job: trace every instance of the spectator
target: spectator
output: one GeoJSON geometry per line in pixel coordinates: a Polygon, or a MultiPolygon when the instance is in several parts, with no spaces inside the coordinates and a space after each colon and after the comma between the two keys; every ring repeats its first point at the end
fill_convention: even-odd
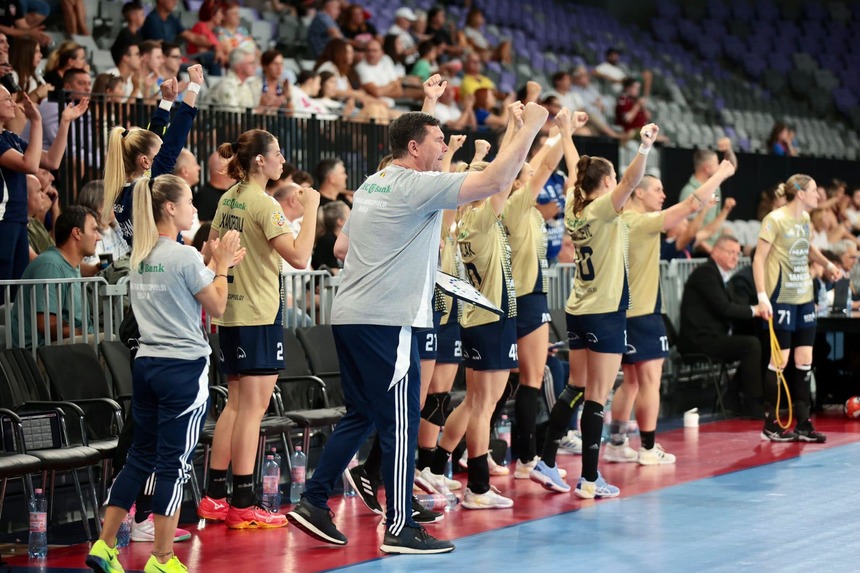
{"type": "MultiPolygon", "coordinates": [[[[605,54],[605,60],[595,67],[593,71],[594,76],[608,83],[613,91],[617,94],[621,92],[623,87],[622,83],[626,79],[632,76],[627,69],[620,61],[621,57],[621,52],[615,48],[609,48],[605,54]]],[[[645,98],[650,96],[652,77],[651,72],[647,70],[642,72],[641,78],[633,78],[639,80],[642,84],[642,92],[645,98]]]]}
{"type": "Polygon", "coordinates": [[[336,158],[327,158],[320,161],[317,165],[315,171],[317,185],[320,195],[320,206],[337,201],[343,201],[348,207],[352,207],[351,194],[347,192],[347,186],[348,176],[343,161],[336,158]]]}
{"type": "Polygon", "coordinates": [[[374,25],[368,21],[364,8],[358,4],[352,4],[346,8],[341,15],[339,22],[339,26],[344,38],[349,41],[353,48],[363,50],[366,44],[373,39],[379,39],[378,31],[374,25]]]}
{"type": "Polygon", "coordinates": [[[32,39],[18,39],[15,43],[15,49],[10,54],[10,64],[12,68],[12,76],[23,92],[28,94],[31,100],[37,105],[48,96],[49,92],[55,88],[43,79],[38,71],[38,67],[42,60],[42,52],[38,42],[32,39]]]}
{"type": "Polygon", "coordinates": [[[440,59],[445,60],[458,57],[463,54],[463,47],[455,39],[456,35],[453,24],[446,22],[446,15],[444,7],[440,5],[436,5],[429,10],[428,15],[428,22],[426,32],[432,42],[438,48],[440,59]]]}
{"type": "Polygon", "coordinates": [[[4,75],[12,71],[9,61],[9,41],[5,33],[0,32],[0,76],[4,75]]]}
{"type": "Polygon", "coordinates": [[[756,217],[758,221],[762,221],[766,215],[772,211],[785,205],[786,201],[785,196],[777,193],[778,186],[774,186],[762,191],[757,209],[757,213],[756,217]]]}
{"type": "Polygon", "coordinates": [[[578,95],[572,90],[572,81],[570,73],[566,71],[559,71],[552,75],[551,80],[553,89],[546,93],[546,97],[552,95],[557,97],[562,107],[572,111],[583,110],[584,106],[578,95]]]}
{"type": "Polygon", "coordinates": [[[860,229],[860,188],[855,188],[850,197],[850,201],[846,207],[844,213],[847,222],[850,227],[852,232],[856,234],[860,229]]]}
{"type": "Polygon", "coordinates": [[[330,72],[337,78],[337,86],[334,98],[346,103],[350,98],[363,104],[365,112],[375,109],[387,114],[387,106],[360,88],[360,81],[353,67],[355,55],[353,47],[345,39],[333,39],[328,44],[314,66],[314,71],[319,73],[330,72]],[[385,107],[384,111],[381,106],[385,107]]]}
{"type": "MultiPolygon", "coordinates": [[[[12,338],[15,345],[19,343],[19,329],[23,326],[24,347],[43,346],[48,339],[57,340],[57,330],[61,330],[63,339],[71,336],[73,330],[78,335],[83,333],[82,299],[81,284],[79,283],[53,287],[24,286],[16,298],[12,313],[12,338]],[[30,316],[35,312],[37,333],[32,333],[30,316]],[[30,291],[34,288],[38,289],[35,298],[30,291]],[[31,297],[35,299],[35,307],[31,309],[31,297]],[[45,313],[50,315],[46,329],[45,313]],[[62,316],[58,318],[58,310],[62,308],[62,316]]],[[[77,205],[68,207],[59,217],[55,227],[56,246],[48,249],[29,264],[21,277],[22,280],[33,281],[48,279],[79,279],[81,275],[80,266],[84,258],[94,254],[100,237],[96,213],[77,205]]]]}
{"type": "Polygon", "coordinates": [[[294,236],[297,236],[301,228],[304,212],[304,208],[298,198],[297,191],[301,186],[291,181],[280,180],[275,186],[272,196],[281,206],[288,224],[292,231],[294,236]]]}
{"type": "Polygon", "coordinates": [[[290,93],[290,83],[288,79],[283,79],[284,71],[284,59],[280,52],[276,50],[269,50],[262,54],[261,58],[262,74],[263,72],[261,91],[260,106],[268,108],[282,108],[289,109],[291,104],[290,93]]]}
{"type": "MultiPolygon", "coordinates": [[[[87,21],[86,8],[83,0],[63,0],[60,5],[63,16],[64,32],[69,35],[76,35],[89,36],[90,32],[87,25],[87,21]]],[[[27,0],[28,6],[33,0],[27,0]]]]}
{"type": "Polygon", "coordinates": [[[511,44],[510,40],[505,40],[496,46],[492,46],[483,34],[482,29],[485,23],[485,18],[480,8],[472,7],[466,18],[466,24],[463,32],[467,43],[480,57],[483,62],[492,60],[501,62],[507,64],[511,64],[511,44]]]}
{"type": "Polygon", "coordinates": [[[797,156],[797,151],[794,147],[789,126],[781,121],[776,121],[773,126],[769,137],[766,144],[767,152],[774,155],[781,156],[797,156]]]}
{"type": "Polygon", "coordinates": [[[84,48],[75,42],[71,41],[64,42],[49,55],[45,64],[45,70],[44,77],[45,81],[53,85],[54,89],[52,96],[57,101],[62,101],[63,77],[66,71],[73,69],[79,69],[89,72],[89,67],[86,60],[86,52],[84,48]]]}
{"type": "MultiPolygon", "coordinates": [[[[141,88],[143,97],[148,99],[154,97],[159,91],[159,86],[163,79],[160,75],[165,60],[162,48],[162,41],[158,40],[146,40],[140,45],[141,63],[141,67],[140,71],[141,79],[141,88]]],[[[175,74],[168,77],[177,77],[175,74]]]]}
{"type": "Polygon", "coordinates": [[[107,73],[117,76],[123,79],[123,91],[126,101],[130,101],[141,96],[141,87],[139,78],[141,70],[141,53],[139,44],[128,44],[124,52],[111,53],[117,67],[107,70],[107,73]]]}
{"type": "Polygon", "coordinates": [[[831,250],[836,259],[836,265],[844,272],[844,276],[852,278],[842,280],[850,280],[850,285],[851,293],[850,298],[852,306],[852,310],[860,310],[860,296],[858,296],[858,286],[854,280],[856,274],[858,257],[858,246],[856,242],[848,239],[843,239],[832,245],[831,250]]]}
{"type": "Polygon", "coordinates": [[[175,43],[181,40],[199,42],[204,41],[197,34],[185,28],[178,17],[173,13],[177,5],[177,0],[156,0],[155,7],[145,19],[141,32],[144,40],[158,40],[175,43]]]}
{"type": "Polygon", "coordinates": [[[701,353],[719,361],[741,361],[726,396],[740,406],[742,412],[759,417],[762,411],[761,400],[762,394],[761,347],[758,337],[752,336],[730,335],[731,321],[750,320],[758,316],[757,307],[731,301],[726,285],[736,266],[742,248],[734,237],[723,235],[716,242],[708,261],[695,269],[686,282],[683,293],[678,349],[683,353],[701,353]]]}
{"type": "Polygon", "coordinates": [[[458,106],[454,96],[456,88],[448,82],[444,91],[437,101],[434,111],[434,115],[444,125],[451,130],[477,129],[477,123],[473,107],[474,101],[474,97],[464,98],[463,110],[458,106]]]}
{"type": "Polygon", "coordinates": [[[438,72],[438,65],[437,60],[438,50],[431,40],[426,40],[418,43],[418,57],[410,72],[410,76],[418,79],[422,84],[434,73],[438,72]]]}
{"type": "Polygon", "coordinates": [[[507,95],[500,107],[502,113],[496,113],[495,110],[497,103],[493,90],[486,88],[481,88],[474,92],[474,111],[478,127],[486,127],[490,129],[497,130],[503,129],[507,125],[509,112],[508,105],[513,102],[515,97],[513,93],[507,95]]]}
{"type": "Polygon", "coordinates": [[[292,177],[293,181],[298,184],[302,187],[312,187],[313,183],[313,176],[309,172],[302,170],[297,170],[292,177]]]}
{"type": "Polygon", "coordinates": [[[333,274],[337,274],[342,267],[343,263],[334,253],[334,246],[350,213],[350,208],[345,202],[339,200],[329,202],[320,208],[318,232],[311,260],[311,265],[316,271],[325,268],[333,274]]]}
{"type": "Polygon", "coordinates": [[[125,24],[121,29],[110,49],[113,58],[115,62],[127,51],[128,46],[133,44],[138,45],[142,43],[144,39],[141,30],[144,24],[146,16],[142,4],[137,0],[133,0],[124,4],[122,8],[122,14],[125,24]]]}
{"type": "Polygon", "coordinates": [[[216,213],[220,197],[237,182],[227,175],[226,168],[227,161],[223,160],[217,152],[213,152],[209,157],[207,165],[207,173],[208,179],[200,188],[194,196],[193,201],[198,213],[199,221],[211,221],[216,213]]]}
{"type": "Polygon", "coordinates": [[[240,25],[239,5],[234,2],[224,3],[224,11],[221,26],[215,29],[220,43],[228,52],[241,47],[248,51],[257,52],[257,47],[255,42],[246,28],[240,25]]]}
{"type": "Polygon", "coordinates": [[[832,251],[832,246],[843,240],[848,240],[856,244],[860,245],[860,240],[856,237],[846,228],[839,224],[836,216],[832,209],[822,208],[817,208],[812,211],[810,215],[812,226],[812,230],[810,238],[810,244],[820,250],[831,249],[832,251]]]}
{"type": "Polygon", "coordinates": [[[20,38],[34,38],[42,45],[47,46],[52,42],[51,38],[43,32],[41,24],[50,13],[50,7],[47,1],[41,0],[6,0],[0,6],[0,31],[13,40],[20,38]]]}
{"type": "MultiPolygon", "coordinates": [[[[719,165],[717,153],[711,150],[703,149],[695,152],[693,156],[694,173],[680,192],[679,201],[687,199],[703,183],[715,173],[719,165]]],[[[724,157],[734,165],[737,173],[738,163],[729,138],[723,137],[717,141],[717,149],[723,153],[724,157]]],[[[716,219],[722,208],[722,200],[721,191],[718,187],[714,194],[717,199],[716,203],[707,211],[702,225],[706,226],[716,219]]],[[[707,244],[709,249],[715,243],[711,239],[707,244]]]]}
{"type": "MultiPolygon", "coordinates": [[[[376,40],[372,40],[367,45],[365,52],[365,60],[356,64],[355,69],[359,79],[362,89],[369,94],[377,98],[388,98],[392,100],[403,96],[402,77],[398,73],[392,59],[383,53],[382,45],[376,40]]],[[[389,101],[389,107],[393,107],[393,101],[389,101]]]]}
{"type": "Polygon", "coordinates": [[[387,35],[393,35],[400,38],[402,54],[407,65],[411,65],[417,58],[417,47],[415,41],[410,33],[411,26],[418,18],[411,8],[406,7],[402,7],[396,10],[395,15],[394,23],[389,29],[387,35]]]}
{"type": "Polygon", "coordinates": [[[482,62],[480,56],[473,52],[466,55],[464,66],[464,76],[460,85],[459,92],[460,99],[473,95],[479,88],[486,88],[492,90],[496,89],[495,84],[487,77],[481,74],[482,68],[482,62]]]}
{"type": "Polygon", "coordinates": [[[27,233],[30,250],[29,258],[31,261],[54,245],[54,241],[44,224],[45,216],[51,208],[52,202],[44,191],[38,178],[34,175],[27,174],[26,180],[28,199],[27,207],[28,213],[27,233]]]}
{"type": "MultiPolygon", "coordinates": [[[[181,75],[181,69],[182,55],[180,46],[177,44],[164,42],[161,46],[163,57],[163,62],[161,67],[158,72],[158,77],[157,84],[159,88],[162,83],[170,78],[179,78],[181,75]]],[[[187,81],[179,81],[179,90],[183,93],[187,85],[187,81]]],[[[176,101],[182,101],[182,93],[176,101]]]]}
{"type": "Polygon", "coordinates": [[[233,111],[243,111],[248,108],[254,108],[259,104],[262,90],[260,78],[255,75],[257,59],[255,53],[243,47],[239,47],[230,52],[229,63],[229,71],[208,94],[208,102],[213,105],[233,111]]]}
{"type": "MultiPolygon", "coordinates": [[[[200,176],[201,168],[195,155],[188,148],[183,148],[178,155],[172,174],[183,180],[192,191],[200,182],[200,176]]],[[[185,244],[190,244],[193,240],[200,227],[200,220],[197,211],[195,210],[190,228],[181,232],[182,237],[185,244]]]]}
{"type": "MultiPolygon", "coordinates": [[[[72,68],[65,72],[61,91],[62,99],[56,100],[52,97],[43,101],[39,107],[42,118],[42,128],[43,132],[42,145],[44,150],[48,149],[55,143],[62,117],[61,110],[69,104],[78,105],[84,100],[88,101],[92,90],[90,74],[84,70],[72,68]]],[[[27,141],[31,140],[29,123],[22,132],[21,137],[27,141]]],[[[88,130],[83,137],[91,140],[91,134],[88,130]]]]}
{"type": "Polygon", "coordinates": [[[340,0],[322,0],[319,10],[308,28],[307,35],[307,39],[311,54],[315,58],[319,58],[329,41],[333,39],[339,39],[343,38],[343,34],[337,23],[341,10],[342,5],[340,0]]]}
{"type": "Polygon", "coordinates": [[[337,119],[336,115],[330,113],[326,107],[317,101],[317,97],[320,93],[321,87],[321,80],[319,74],[313,71],[303,70],[299,74],[295,85],[291,87],[290,91],[291,105],[294,117],[308,117],[315,115],[321,119],[337,119]]]}
{"type": "Polygon", "coordinates": [[[344,119],[349,119],[352,115],[355,109],[354,98],[347,99],[345,103],[336,99],[337,91],[337,79],[335,75],[328,71],[324,71],[319,74],[320,80],[320,89],[316,101],[331,113],[336,113],[341,114],[344,119]]]}
{"type": "MultiPolygon", "coordinates": [[[[100,224],[99,231],[101,238],[97,245],[95,256],[84,259],[83,264],[106,266],[101,263],[102,259],[109,264],[118,260],[128,255],[129,249],[121,234],[115,215],[111,209],[111,216],[109,221],[101,226],[101,218],[97,219],[100,224]]],[[[78,195],[77,204],[99,214],[104,211],[104,180],[93,180],[84,185],[78,195]]]]}
{"type": "Polygon", "coordinates": [[[223,24],[224,10],[224,5],[217,0],[206,0],[200,5],[198,21],[190,30],[197,35],[187,42],[186,51],[189,56],[198,61],[209,71],[210,75],[221,76],[223,67],[228,63],[229,49],[220,42],[216,30],[223,24]]]}
{"type": "Polygon", "coordinates": [[[639,130],[650,121],[651,115],[647,108],[647,101],[645,97],[640,97],[641,91],[641,86],[640,82],[632,78],[625,78],[622,83],[622,90],[617,100],[615,112],[615,123],[621,126],[622,130],[626,133],[639,130]]]}

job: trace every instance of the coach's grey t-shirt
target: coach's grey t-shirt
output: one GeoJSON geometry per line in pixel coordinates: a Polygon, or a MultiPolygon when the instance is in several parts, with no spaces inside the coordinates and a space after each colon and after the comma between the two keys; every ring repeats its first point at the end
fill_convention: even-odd
{"type": "Polygon", "coordinates": [[[349,247],[342,274],[342,282],[333,303],[332,324],[363,324],[428,328],[432,326],[432,296],[437,264],[441,226],[441,210],[457,208],[460,188],[468,173],[421,172],[393,165],[369,177],[354,194],[353,209],[343,231],[349,238],[349,247]]]}
{"type": "Polygon", "coordinates": [[[193,360],[209,356],[210,348],[202,327],[202,305],[194,296],[214,281],[214,273],[204,265],[201,254],[192,247],[179,244],[176,240],[161,237],[148,257],[136,269],[132,269],[130,279],[130,295],[132,307],[140,329],[140,349],[137,356],[157,357],[193,360]]]}

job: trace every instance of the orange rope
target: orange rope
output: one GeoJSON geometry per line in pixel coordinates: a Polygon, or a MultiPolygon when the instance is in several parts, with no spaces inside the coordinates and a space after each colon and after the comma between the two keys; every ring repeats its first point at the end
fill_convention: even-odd
{"type": "Polygon", "coordinates": [[[773,325],[773,317],[768,319],[769,334],[770,336],[771,359],[776,368],[777,384],[778,390],[775,413],[775,419],[780,428],[787,429],[792,425],[793,419],[793,407],[788,384],[784,374],[784,365],[782,362],[782,350],[778,342],[773,325]],[[788,401],[788,418],[784,425],[780,417],[780,411],[781,395],[784,387],[787,403],[788,401]]]}

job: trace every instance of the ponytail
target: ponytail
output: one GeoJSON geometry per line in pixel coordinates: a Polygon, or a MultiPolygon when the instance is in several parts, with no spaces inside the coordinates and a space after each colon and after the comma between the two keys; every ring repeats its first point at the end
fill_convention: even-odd
{"type": "Polygon", "coordinates": [[[131,266],[134,270],[148,257],[158,240],[159,235],[157,225],[164,219],[164,205],[168,202],[178,202],[187,183],[179,177],[172,175],[160,175],[153,179],[142,177],[136,182],[133,192],[133,212],[132,219],[134,230],[134,246],[131,256],[131,266]]]}
{"type": "Polygon", "coordinates": [[[108,140],[104,177],[105,193],[105,199],[102,214],[102,226],[109,224],[113,207],[123,188],[138,171],[138,158],[150,152],[161,143],[161,139],[153,132],[138,128],[127,129],[119,126],[111,129],[108,140]]]}
{"type": "Polygon", "coordinates": [[[582,212],[595,198],[589,199],[588,195],[599,187],[604,177],[612,175],[613,167],[609,161],[601,157],[591,157],[587,155],[581,156],[576,168],[576,179],[573,188],[572,210],[575,217],[580,216],[582,212]]]}
{"type": "Polygon", "coordinates": [[[783,198],[786,196],[785,185],[784,183],[780,183],[777,187],[774,193],[775,198],[783,198]]]}
{"type": "Polygon", "coordinates": [[[220,144],[217,151],[220,157],[228,161],[226,168],[227,175],[232,179],[239,181],[245,180],[252,170],[257,155],[265,155],[269,150],[269,146],[276,141],[272,134],[264,130],[252,129],[241,134],[236,142],[220,144]]]}
{"type": "Polygon", "coordinates": [[[783,184],[779,186],[776,193],[777,197],[784,196],[789,203],[794,200],[798,191],[803,191],[813,179],[809,176],[804,174],[794,174],[783,184]]]}

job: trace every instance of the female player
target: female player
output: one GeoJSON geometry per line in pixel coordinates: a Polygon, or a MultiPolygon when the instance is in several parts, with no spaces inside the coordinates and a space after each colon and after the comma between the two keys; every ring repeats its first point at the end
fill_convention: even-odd
{"type": "Polygon", "coordinates": [[[172,552],[184,484],[192,470],[189,460],[195,449],[208,407],[208,372],[210,347],[200,327],[201,309],[213,316],[221,316],[227,304],[227,273],[230,266],[242,257],[238,232],[232,231],[213,243],[212,256],[214,271],[206,267],[198,251],[175,241],[178,234],[191,228],[195,212],[190,187],[181,179],[172,175],[163,175],[154,179],[142,178],[136,184],[134,193],[135,223],[137,238],[131,265],[142,270],[131,274],[131,298],[140,331],[140,347],[134,362],[132,411],[136,422],[134,440],[125,464],[111,487],[102,533],[86,559],[86,564],[96,571],[108,573],[123,570],[117,560],[116,535],[139,491],[154,471],[156,476],[153,505],[155,528],[153,549],[144,572],[181,572],[188,570],[172,552]]]}
{"type": "MultiPolygon", "coordinates": [[[[626,349],[626,312],[630,303],[627,273],[627,232],[620,216],[623,206],[643,176],[647,157],[659,131],[656,125],[648,124],[640,132],[642,142],[638,153],[618,183],[613,165],[604,158],[582,156],[574,167],[575,183],[567,198],[566,225],[576,247],[578,270],[566,308],[570,353],[570,382],[552,409],[542,457],[530,475],[531,479],[556,492],[567,492],[571,488],[560,476],[555,460],[559,444],[580,401],[585,398],[581,423],[583,447],[582,473],[574,492],[580,498],[616,497],[621,491],[606,482],[598,472],[599,449],[603,424],[603,408],[626,349]]],[[[575,159],[575,148],[571,138],[563,138],[568,164],[575,159]]]]}
{"type": "MultiPolygon", "coordinates": [[[[210,479],[206,495],[198,507],[198,515],[206,519],[225,520],[228,527],[233,529],[282,527],[287,524],[285,515],[262,508],[256,498],[253,474],[260,423],[268,407],[279,371],[284,367],[282,312],[280,289],[280,262],[282,258],[295,268],[305,268],[312,252],[315,227],[307,224],[294,238],[281,208],[265,191],[267,182],[279,179],[285,162],[277,139],[269,132],[255,129],[243,133],[235,143],[222,144],[218,151],[222,158],[229,159],[227,174],[239,182],[223,195],[210,231],[210,240],[218,238],[231,229],[239,231],[248,262],[234,269],[229,279],[229,301],[224,315],[214,322],[219,325],[222,371],[228,378],[229,399],[217,422],[213,440],[210,479]],[[233,496],[228,507],[226,478],[227,470],[232,461],[233,496]]],[[[320,193],[308,187],[297,191],[308,221],[315,221],[320,193]]]]}
{"type": "Polygon", "coordinates": [[[668,340],[665,332],[659,270],[661,235],[704,207],[709,208],[715,190],[735,172],[732,162],[724,160],[712,176],[684,201],[661,211],[665,196],[661,181],[654,176],[644,176],[625,206],[622,221],[628,226],[629,240],[629,278],[630,290],[633,294],[627,316],[627,350],[622,359],[624,375],[623,382],[613,396],[610,440],[604,452],[604,460],[614,462],[637,462],[643,466],[675,463],[675,456],[664,451],[656,441],[656,428],[660,402],[660,386],[663,362],[668,353],[668,340]],[[627,424],[634,401],[642,444],[638,451],[631,449],[627,435],[627,424]]]}
{"type": "Polygon", "coordinates": [[[814,246],[810,244],[810,211],[818,206],[817,184],[810,176],[796,173],[777,189],[777,195],[787,198],[787,204],[769,213],[763,220],[753,264],[753,272],[759,302],[758,311],[763,320],[773,319],[773,326],[781,351],[781,357],[771,356],[764,380],[764,398],[765,418],[762,439],[778,442],[797,441],[824,443],[827,436],[815,430],[809,418],[811,402],[810,378],[816,321],[814,295],[809,270],[809,260],[824,265],[831,276],[841,276],[841,271],[814,246]],[[778,392],[777,369],[786,366],[792,348],[795,364],[792,394],[797,422],[793,431],[781,428],[776,419],[775,410],[778,392]]]}

